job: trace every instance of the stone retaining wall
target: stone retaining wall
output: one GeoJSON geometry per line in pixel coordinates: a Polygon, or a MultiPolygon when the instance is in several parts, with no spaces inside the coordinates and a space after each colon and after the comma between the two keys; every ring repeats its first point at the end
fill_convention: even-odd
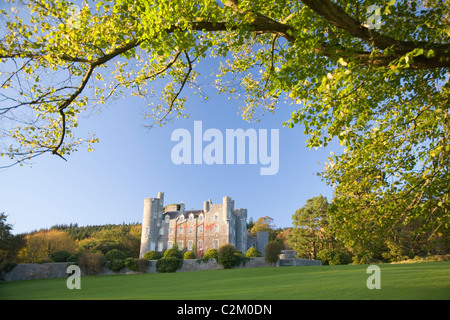
{"type": "Polygon", "coordinates": [[[64,262],[60,263],[48,263],[36,264],[38,263],[18,264],[14,269],[7,273],[3,273],[3,280],[8,281],[15,281],[35,279],[58,278],[67,277],[68,275],[66,272],[68,264],[69,263],[64,262]]]}
{"type": "Polygon", "coordinates": [[[322,265],[322,261],[320,260],[312,260],[304,259],[294,258],[292,259],[279,259],[276,265],[277,267],[284,266],[320,266],[322,265]]]}
{"type": "MultiPolygon", "coordinates": [[[[3,274],[3,281],[14,281],[51,278],[64,278],[70,275],[66,273],[67,267],[71,263],[63,262],[58,263],[26,264],[18,264],[14,269],[7,273],[3,274]]],[[[221,265],[217,263],[215,259],[211,259],[205,262],[194,259],[189,260],[183,260],[182,268],[176,272],[183,272],[224,269],[221,265]]],[[[258,258],[252,258],[239,268],[270,267],[274,265],[266,262],[264,257],[260,257],[258,258]]],[[[138,273],[125,268],[118,272],[113,272],[105,266],[97,275],[133,274],[138,273]]],[[[308,265],[321,265],[321,261],[315,261],[300,259],[294,259],[303,261],[296,262],[295,266],[308,265]]],[[[156,273],[156,260],[150,260],[146,273],[156,273]]]]}

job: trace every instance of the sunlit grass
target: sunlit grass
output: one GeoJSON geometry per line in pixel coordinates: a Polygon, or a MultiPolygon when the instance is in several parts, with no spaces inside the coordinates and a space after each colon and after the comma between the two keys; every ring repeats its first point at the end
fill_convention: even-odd
{"type": "Polygon", "coordinates": [[[286,267],[277,268],[273,267],[172,273],[166,274],[146,274],[81,277],[81,290],[69,290],[66,285],[66,279],[52,279],[32,280],[0,283],[0,299],[142,299],[165,300],[248,300],[337,299],[450,299],[450,261],[406,264],[379,264],[381,272],[381,289],[367,289],[366,280],[371,274],[366,273],[368,265],[322,266],[286,267]]]}

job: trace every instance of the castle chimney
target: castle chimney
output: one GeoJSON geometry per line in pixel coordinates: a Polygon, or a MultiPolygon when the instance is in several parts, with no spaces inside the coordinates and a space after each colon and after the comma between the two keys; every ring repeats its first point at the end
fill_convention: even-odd
{"type": "Polygon", "coordinates": [[[180,213],[183,214],[184,214],[185,209],[185,205],[184,202],[181,202],[180,207],[180,213]]]}

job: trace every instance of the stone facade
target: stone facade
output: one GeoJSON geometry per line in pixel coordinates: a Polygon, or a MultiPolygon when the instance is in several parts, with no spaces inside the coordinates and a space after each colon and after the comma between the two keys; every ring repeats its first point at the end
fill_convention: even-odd
{"type": "Polygon", "coordinates": [[[145,198],[144,205],[140,257],[144,256],[147,251],[162,251],[172,248],[176,243],[179,249],[185,249],[189,251],[195,250],[198,258],[202,256],[209,249],[213,248],[217,249],[224,244],[231,243],[239,250],[245,253],[249,247],[253,246],[263,254],[268,240],[268,232],[259,232],[256,238],[247,234],[247,209],[234,209],[234,201],[229,197],[223,197],[223,203],[213,204],[211,200],[205,201],[202,210],[185,210],[184,203],[164,206],[164,193],[159,192],[157,198],[145,198]]]}

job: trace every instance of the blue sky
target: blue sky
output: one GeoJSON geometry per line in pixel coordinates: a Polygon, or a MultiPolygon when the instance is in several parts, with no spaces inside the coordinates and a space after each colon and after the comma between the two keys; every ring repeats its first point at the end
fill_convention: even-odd
{"type": "Polygon", "coordinates": [[[315,173],[321,170],[333,147],[314,150],[308,149],[305,142],[306,138],[301,127],[289,129],[281,124],[288,119],[294,107],[283,103],[275,113],[264,115],[258,123],[246,123],[237,113],[240,104],[233,99],[229,101],[225,95],[212,95],[207,103],[194,98],[188,100],[187,105],[190,118],[176,121],[161,128],[143,129],[142,109],[146,107],[145,100],[133,97],[116,100],[98,114],[80,120],[80,127],[96,134],[100,141],[93,152],[87,152],[87,148],[80,148],[78,152],[67,157],[67,162],[55,156],[46,155],[34,159],[31,166],[16,166],[0,171],[0,212],[4,211],[8,215],[7,222],[13,224],[13,233],[27,232],[57,224],[77,223],[81,225],[90,225],[141,222],[144,199],[148,197],[156,197],[159,191],[165,192],[165,204],[184,202],[187,209],[201,209],[204,201],[210,199],[215,203],[221,203],[224,195],[234,198],[236,208],[247,208],[249,217],[256,219],[263,216],[273,217],[276,227],[287,227],[292,225],[292,214],[310,198],[321,194],[331,199],[333,191],[315,173]],[[171,159],[171,150],[178,143],[171,140],[171,133],[178,128],[184,128],[193,133],[194,120],[202,120],[203,131],[209,128],[219,129],[225,135],[225,129],[279,129],[280,138],[279,170],[276,175],[260,175],[261,163],[256,164],[212,165],[175,165],[171,159]]]}

